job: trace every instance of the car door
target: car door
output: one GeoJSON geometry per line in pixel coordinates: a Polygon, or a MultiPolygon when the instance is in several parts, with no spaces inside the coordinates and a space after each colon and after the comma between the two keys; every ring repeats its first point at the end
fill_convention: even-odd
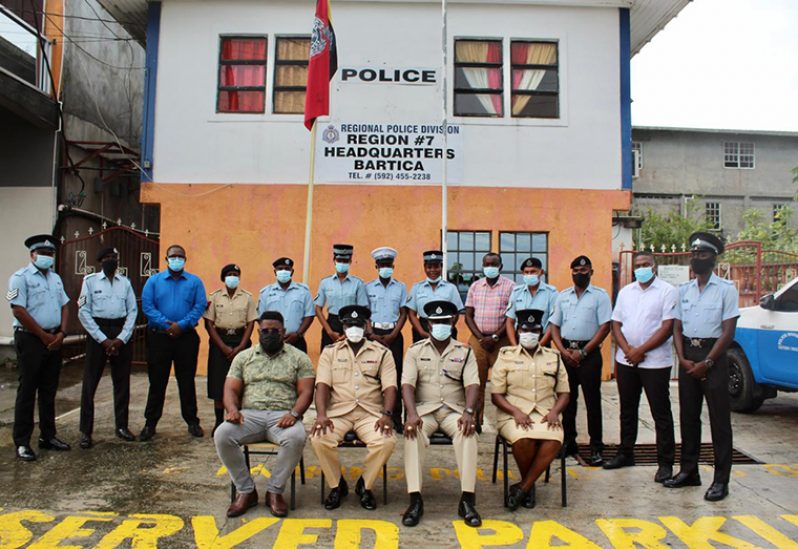
{"type": "Polygon", "coordinates": [[[761,371],[769,381],[792,387],[798,388],[798,279],[796,279],[775,294],[772,304],[768,309],[760,312],[757,332],[759,362],[761,371]]]}

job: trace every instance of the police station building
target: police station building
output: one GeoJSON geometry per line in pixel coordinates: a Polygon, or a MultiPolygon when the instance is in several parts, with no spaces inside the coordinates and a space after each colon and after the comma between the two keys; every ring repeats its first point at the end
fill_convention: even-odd
{"type": "MultiPolygon", "coordinates": [[[[474,273],[481,273],[481,256],[490,249],[502,253],[505,276],[515,275],[522,260],[531,255],[541,258],[548,271],[548,282],[560,288],[571,285],[569,262],[583,252],[593,258],[596,285],[611,288],[612,214],[630,208],[632,172],[629,66],[631,57],[686,5],[688,0],[449,0],[445,26],[446,66],[443,62],[443,22],[441,1],[331,0],[339,68],[331,83],[331,116],[318,119],[315,152],[315,183],[309,285],[314,294],[322,277],[333,273],[331,245],[339,241],[355,245],[352,273],[368,281],[377,276],[369,251],[384,244],[398,249],[395,277],[409,285],[423,278],[422,251],[448,245],[448,266],[464,293],[474,273]],[[443,162],[448,185],[448,233],[441,233],[443,162]]],[[[253,292],[274,280],[271,262],[282,255],[296,260],[296,279],[301,279],[311,149],[310,132],[302,125],[308,55],[315,3],[308,0],[161,0],[101,0],[120,21],[146,20],[147,76],[142,164],[148,174],[142,187],[141,201],[160,204],[162,244],[181,243],[187,248],[189,270],[201,276],[211,291],[218,283],[219,267],[232,261],[242,266],[242,286],[253,292]]],[[[317,349],[318,323],[309,332],[309,348],[317,349]]]]}

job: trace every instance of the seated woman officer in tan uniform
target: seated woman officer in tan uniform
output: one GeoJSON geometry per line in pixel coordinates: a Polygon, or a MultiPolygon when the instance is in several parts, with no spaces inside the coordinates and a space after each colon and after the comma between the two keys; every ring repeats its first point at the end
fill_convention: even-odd
{"type": "Polygon", "coordinates": [[[539,346],[542,329],[541,322],[543,311],[535,309],[517,311],[518,325],[517,329],[519,345],[502,348],[493,367],[492,378],[492,402],[497,408],[497,429],[499,434],[512,444],[512,451],[521,473],[522,481],[510,487],[507,505],[512,511],[522,505],[527,508],[535,507],[534,483],[556,457],[562,445],[563,433],[560,415],[567,405],[569,398],[568,377],[558,351],[539,346]]]}

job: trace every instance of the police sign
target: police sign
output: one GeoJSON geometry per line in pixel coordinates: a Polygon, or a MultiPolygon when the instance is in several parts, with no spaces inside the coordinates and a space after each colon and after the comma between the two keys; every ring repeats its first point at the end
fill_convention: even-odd
{"type": "Polygon", "coordinates": [[[340,81],[344,83],[371,83],[417,85],[433,85],[437,84],[437,69],[431,68],[397,68],[363,67],[346,67],[341,69],[340,74],[340,81]]]}

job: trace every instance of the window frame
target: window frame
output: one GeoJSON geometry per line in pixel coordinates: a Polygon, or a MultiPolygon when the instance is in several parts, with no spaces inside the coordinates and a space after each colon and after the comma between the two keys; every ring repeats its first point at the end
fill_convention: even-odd
{"type": "Polygon", "coordinates": [[[266,107],[268,83],[269,38],[268,34],[219,34],[219,43],[217,59],[217,82],[215,112],[218,115],[262,115],[266,113],[266,107]],[[234,40],[236,39],[261,39],[265,41],[265,58],[262,60],[223,60],[223,45],[225,40],[234,40]],[[222,86],[221,68],[226,65],[249,66],[263,66],[263,86],[222,86]],[[247,91],[262,92],[264,97],[262,110],[258,111],[244,111],[220,110],[220,98],[222,92],[245,92],[247,91]]]}
{"type": "Polygon", "coordinates": [[[720,231],[722,228],[722,206],[721,202],[715,201],[705,201],[705,207],[704,211],[705,215],[705,219],[709,224],[714,225],[709,229],[715,231],[720,231]],[[710,218],[711,211],[714,210],[717,216],[717,221],[710,218]],[[716,208],[711,208],[712,205],[716,206],[716,208]]]}
{"type": "Polygon", "coordinates": [[[756,148],[754,142],[734,141],[724,141],[723,148],[723,165],[724,169],[742,169],[744,170],[756,168],[756,148]],[[743,164],[743,156],[746,155],[746,164],[748,163],[748,157],[750,157],[750,165],[744,165],[743,164]],[[743,153],[743,146],[750,146],[750,152],[743,153]],[[729,153],[729,146],[734,145],[735,149],[734,153],[729,153]],[[734,160],[729,160],[730,155],[734,160]]]}
{"type": "MultiPolygon", "coordinates": [[[[554,120],[559,120],[561,117],[561,104],[560,59],[560,47],[559,40],[525,39],[511,38],[509,41],[509,49],[510,53],[509,58],[510,94],[509,98],[510,102],[509,117],[511,119],[554,120]],[[530,90],[516,90],[512,85],[513,71],[518,70],[531,70],[555,70],[557,77],[557,92],[530,90]],[[556,53],[556,63],[552,65],[532,64],[514,64],[512,60],[512,47],[514,43],[535,44],[554,44],[556,53]],[[512,102],[514,94],[534,96],[552,96],[556,97],[556,116],[528,116],[514,115],[512,112],[512,102]]],[[[501,118],[508,118],[504,116],[501,118]]]]}
{"type": "MultiPolygon", "coordinates": [[[[550,255],[549,249],[550,247],[550,231],[540,230],[542,231],[516,230],[499,230],[499,239],[498,252],[501,256],[503,261],[511,255],[514,257],[519,254],[526,254],[526,257],[546,257],[543,261],[546,272],[545,278],[548,279],[548,271],[550,255]],[[517,240],[519,235],[529,235],[530,239],[530,248],[529,252],[524,251],[522,252],[518,251],[517,240]],[[544,252],[535,252],[533,244],[535,235],[541,235],[545,236],[546,243],[544,252]],[[503,250],[502,245],[502,235],[513,235],[514,250],[503,250]]],[[[516,271],[515,269],[509,270],[505,268],[503,271],[504,276],[510,278],[517,283],[523,282],[516,277],[522,276],[522,271],[516,271]]]]}
{"type": "Polygon", "coordinates": [[[463,302],[465,303],[468,291],[472,284],[482,278],[481,261],[477,268],[477,255],[483,256],[492,251],[492,243],[493,231],[489,229],[467,229],[453,230],[447,228],[446,237],[448,240],[448,235],[452,233],[457,234],[458,242],[458,247],[455,251],[446,246],[446,271],[444,274],[446,280],[456,286],[463,302]],[[459,283],[450,279],[451,269],[455,262],[450,261],[451,254],[461,252],[474,254],[474,270],[461,271],[461,276],[464,274],[473,274],[472,278],[465,291],[460,289],[459,283]],[[477,248],[476,244],[469,250],[459,248],[460,236],[463,233],[471,233],[476,241],[476,234],[487,234],[488,238],[488,249],[483,251],[477,248]]]}
{"type": "Polygon", "coordinates": [[[304,114],[304,109],[300,112],[278,112],[276,109],[276,101],[278,92],[296,92],[298,91],[307,92],[307,80],[304,86],[277,86],[277,74],[279,66],[309,66],[309,58],[303,61],[297,60],[285,60],[281,61],[278,56],[280,40],[285,39],[291,40],[302,39],[308,40],[309,44],[312,38],[310,35],[275,35],[274,40],[273,69],[273,80],[271,97],[272,109],[271,113],[279,116],[304,114]]]}
{"type": "Polygon", "coordinates": [[[504,62],[505,56],[504,45],[504,38],[483,38],[469,37],[461,38],[455,37],[453,41],[452,70],[452,114],[457,117],[470,118],[481,118],[495,120],[506,120],[505,89],[505,77],[504,62]],[[456,62],[456,49],[459,42],[499,42],[501,58],[498,63],[484,62],[456,62]],[[457,68],[497,68],[500,72],[500,88],[459,88],[455,85],[457,68]],[[499,95],[501,99],[502,113],[494,115],[486,114],[461,114],[456,111],[456,98],[458,94],[475,95],[499,95]]]}

